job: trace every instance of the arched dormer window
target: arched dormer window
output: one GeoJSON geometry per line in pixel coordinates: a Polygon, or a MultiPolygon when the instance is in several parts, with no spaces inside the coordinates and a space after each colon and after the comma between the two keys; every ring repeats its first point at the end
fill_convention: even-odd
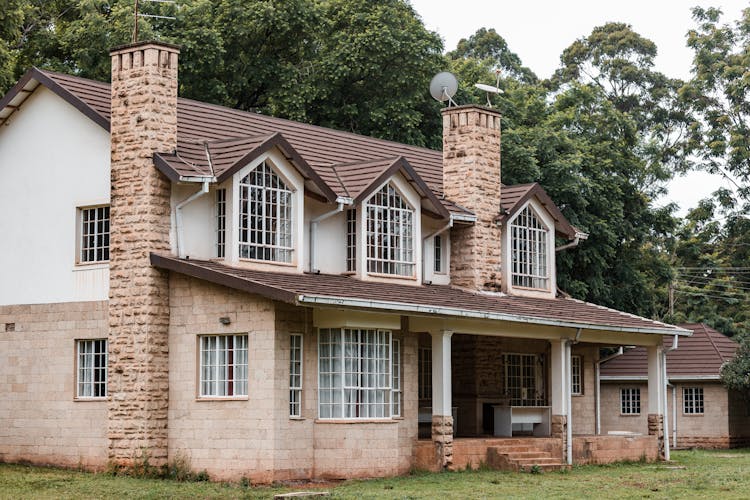
{"type": "Polygon", "coordinates": [[[268,162],[265,161],[239,181],[239,258],[288,263],[292,261],[292,202],[293,192],[274,171],[268,162]]]}
{"type": "Polygon", "coordinates": [[[413,235],[414,231],[414,211],[392,185],[386,184],[383,188],[374,194],[366,203],[367,231],[366,237],[367,245],[367,271],[373,273],[386,274],[402,276],[413,276],[415,267],[413,235]]]}
{"type": "Polygon", "coordinates": [[[518,287],[548,290],[550,283],[550,266],[548,260],[548,238],[549,230],[531,207],[527,205],[510,224],[511,238],[511,277],[513,286],[518,287]]]}

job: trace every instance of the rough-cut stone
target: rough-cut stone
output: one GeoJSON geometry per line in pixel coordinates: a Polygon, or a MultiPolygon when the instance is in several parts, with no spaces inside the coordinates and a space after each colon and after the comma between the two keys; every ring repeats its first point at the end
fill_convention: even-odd
{"type": "Polygon", "coordinates": [[[567,415],[551,415],[551,436],[554,438],[560,439],[562,444],[562,459],[565,456],[567,448],[567,415]]]}
{"type": "Polygon", "coordinates": [[[665,459],[664,427],[663,414],[648,414],[648,434],[653,435],[657,437],[659,459],[665,459]]]}
{"type": "Polygon", "coordinates": [[[149,252],[169,251],[170,209],[170,182],[153,166],[153,153],[174,151],[177,144],[177,56],[179,52],[175,47],[151,43],[141,43],[112,50],[111,123],[111,209],[109,335],[109,459],[125,467],[146,454],[153,465],[160,465],[167,460],[168,394],[168,357],[169,293],[167,273],[150,266],[149,252]]]}
{"type": "Polygon", "coordinates": [[[501,229],[497,221],[501,209],[500,124],[500,115],[497,111],[471,105],[443,109],[443,177],[444,191],[447,198],[472,211],[478,216],[475,225],[461,227],[455,226],[451,231],[451,280],[454,285],[470,289],[501,291],[501,229]]]}
{"type": "Polygon", "coordinates": [[[436,451],[442,461],[443,468],[450,468],[453,462],[453,416],[448,416],[432,415],[432,440],[436,446],[436,451]]]}

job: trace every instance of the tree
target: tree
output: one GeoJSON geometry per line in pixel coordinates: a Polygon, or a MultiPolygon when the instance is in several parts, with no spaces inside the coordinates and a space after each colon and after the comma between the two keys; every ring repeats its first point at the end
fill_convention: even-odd
{"type": "Polygon", "coordinates": [[[744,335],[739,340],[739,346],[733,359],[723,365],[721,369],[720,375],[722,382],[728,389],[738,391],[746,398],[750,398],[750,336],[744,335]]]}
{"type": "Polygon", "coordinates": [[[682,99],[692,104],[700,115],[692,124],[697,133],[696,146],[708,171],[724,175],[731,179],[737,179],[738,193],[746,202],[750,202],[750,79],[747,72],[750,67],[750,8],[744,10],[740,19],[732,25],[720,24],[721,10],[696,7],[693,11],[693,17],[698,24],[698,28],[688,31],[688,46],[694,50],[693,70],[694,77],[682,90],[682,99]]]}

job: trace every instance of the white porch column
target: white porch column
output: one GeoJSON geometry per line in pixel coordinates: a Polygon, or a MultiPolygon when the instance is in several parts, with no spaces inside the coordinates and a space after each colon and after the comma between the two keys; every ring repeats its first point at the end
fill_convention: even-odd
{"type": "Polygon", "coordinates": [[[665,458],[664,425],[664,409],[665,393],[663,359],[662,350],[662,346],[647,346],[648,362],[648,434],[657,436],[659,451],[659,456],[661,459],[665,458]]]}
{"type": "Polygon", "coordinates": [[[551,340],[550,380],[551,384],[550,391],[551,417],[551,436],[562,440],[563,459],[569,464],[572,460],[568,444],[569,437],[568,420],[570,382],[569,378],[570,360],[570,350],[569,340],[565,339],[551,340]]]}
{"type": "Polygon", "coordinates": [[[438,454],[442,463],[442,467],[449,467],[452,463],[453,424],[452,409],[452,384],[451,361],[451,338],[454,331],[444,330],[431,333],[432,343],[432,440],[436,445],[438,454]]]}

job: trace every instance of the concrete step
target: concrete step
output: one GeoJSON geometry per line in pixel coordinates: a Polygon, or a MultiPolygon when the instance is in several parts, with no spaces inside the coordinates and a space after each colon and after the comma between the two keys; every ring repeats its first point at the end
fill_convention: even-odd
{"type": "Polygon", "coordinates": [[[518,458],[510,457],[511,461],[523,466],[534,465],[559,464],[561,459],[552,457],[538,458],[518,458]]]}

